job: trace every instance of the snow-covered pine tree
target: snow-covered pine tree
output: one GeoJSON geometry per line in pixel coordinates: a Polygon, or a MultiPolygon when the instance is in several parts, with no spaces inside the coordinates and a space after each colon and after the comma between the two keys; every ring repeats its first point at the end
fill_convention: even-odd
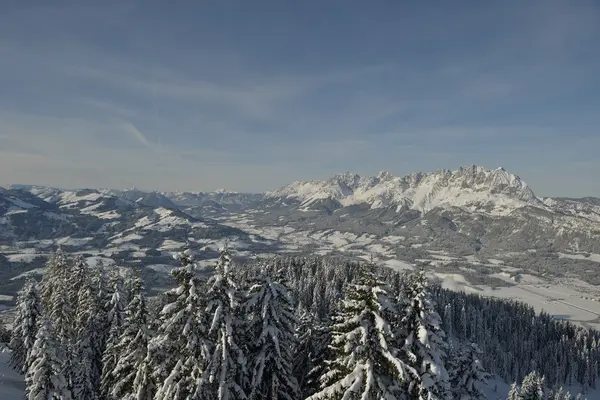
{"type": "Polygon", "coordinates": [[[519,387],[516,382],[511,384],[511,387],[508,394],[507,400],[519,400],[520,398],[520,392],[519,387]]]}
{"type": "Polygon", "coordinates": [[[560,388],[551,392],[548,397],[549,400],[564,400],[565,396],[565,393],[563,387],[560,387],[560,388]]]}
{"type": "Polygon", "coordinates": [[[55,254],[51,257],[46,267],[41,285],[41,297],[44,311],[49,317],[52,322],[57,341],[61,345],[67,350],[74,339],[74,305],[69,297],[71,282],[70,282],[72,270],[67,255],[59,248],[55,254]]]}
{"type": "Polygon", "coordinates": [[[126,308],[123,331],[116,349],[121,356],[111,374],[114,385],[111,389],[112,398],[122,400],[152,400],[152,387],[150,366],[147,359],[148,348],[147,315],[145,296],[143,292],[143,283],[141,278],[135,278],[130,285],[132,298],[126,308]]]}
{"type": "Polygon", "coordinates": [[[396,356],[400,350],[394,347],[394,338],[388,322],[389,318],[397,312],[388,296],[388,290],[385,284],[376,277],[372,265],[365,265],[360,271],[355,283],[347,285],[345,297],[340,306],[340,311],[334,318],[332,329],[332,358],[326,362],[327,371],[321,378],[321,390],[308,398],[312,400],[329,399],[404,399],[418,387],[419,383],[418,373],[396,356]]]}
{"type": "Polygon", "coordinates": [[[72,397],[68,385],[67,378],[64,373],[65,355],[60,346],[55,340],[55,335],[52,326],[47,318],[43,317],[40,322],[36,336],[36,340],[31,351],[31,363],[28,369],[25,380],[26,384],[26,391],[28,400],[70,400],[72,397]]]}
{"type": "Polygon", "coordinates": [[[165,304],[159,315],[159,324],[156,335],[149,341],[149,358],[153,371],[152,376],[157,388],[154,400],[177,400],[203,398],[202,378],[207,362],[209,352],[206,334],[204,309],[206,292],[202,280],[196,276],[192,253],[188,250],[177,256],[182,266],[171,272],[179,287],[167,292],[165,304]]]}
{"type": "Polygon", "coordinates": [[[18,294],[16,308],[17,312],[14,320],[12,334],[10,344],[11,351],[10,365],[22,374],[26,373],[32,360],[30,354],[35,342],[39,323],[42,316],[42,309],[40,297],[37,288],[37,283],[33,280],[28,280],[18,294]]]}
{"type": "Polygon", "coordinates": [[[482,353],[478,346],[474,344],[460,346],[451,353],[448,362],[448,368],[452,393],[455,399],[466,400],[484,400],[486,397],[482,391],[482,387],[490,377],[481,364],[480,357],[482,353]]]}
{"type": "Polygon", "coordinates": [[[247,370],[245,354],[237,343],[235,334],[242,322],[238,314],[239,305],[237,288],[231,277],[232,273],[231,268],[232,261],[230,255],[226,249],[222,249],[216,268],[216,272],[210,279],[208,283],[208,302],[206,310],[209,314],[210,327],[209,332],[209,337],[213,345],[209,359],[209,364],[206,373],[206,389],[214,399],[224,400],[247,399],[244,389],[244,384],[247,379],[247,370]]]}
{"type": "Polygon", "coordinates": [[[42,303],[44,308],[48,309],[50,305],[53,290],[56,284],[57,277],[64,275],[64,269],[67,268],[67,257],[60,247],[56,252],[50,256],[45,266],[43,277],[39,287],[42,303]]]}
{"type": "Polygon", "coordinates": [[[520,390],[519,396],[519,400],[545,400],[544,389],[544,378],[534,371],[525,376],[522,383],[520,390]]]}
{"type": "Polygon", "coordinates": [[[118,351],[118,344],[123,328],[124,315],[123,296],[123,282],[118,270],[114,269],[110,271],[109,280],[110,298],[105,307],[107,311],[106,330],[107,334],[102,357],[101,390],[102,396],[107,399],[111,399],[111,391],[115,383],[112,376],[112,372],[117,364],[118,360],[122,355],[118,351]]]}
{"type": "Polygon", "coordinates": [[[421,269],[410,276],[405,287],[406,292],[400,302],[400,307],[404,305],[403,315],[398,333],[399,343],[410,365],[418,372],[420,377],[419,392],[424,400],[441,400],[451,398],[449,379],[444,363],[445,353],[445,334],[441,327],[441,318],[437,312],[428,292],[425,272],[421,269]]]}
{"type": "Polygon", "coordinates": [[[76,340],[72,347],[72,356],[70,362],[72,366],[72,388],[74,399],[98,399],[100,395],[100,389],[102,366],[102,355],[104,343],[104,336],[105,322],[103,318],[103,307],[97,294],[94,280],[90,276],[90,270],[86,263],[83,259],[79,259],[74,266],[74,275],[80,277],[81,281],[78,292],[74,296],[77,300],[77,307],[75,320],[76,328],[76,340]]]}
{"type": "Polygon", "coordinates": [[[294,375],[301,391],[301,398],[305,398],[315,393],[319,388],[319,378],[323,373],[324,367],[324,362],[328,356],[328,347],[331,341],[331,336],[329,326],[319,320],[305,308],[301,308],[296,310],[298,324],[296,330],[296,342],[297,346],[294,352],[294,363],[293,367],[294,375]]]}
{"type": "Polygon", "coordinates": [[[293,400],[298,398],[299,394],[298,383],[293,374],[293,356],[292,351],[296,347],[295,332],[296,321],[293,302],[289,288],[280,280],[284,277],[280,273],[274,280],[265,273],[254,280],[253,285],[249,288],[245,306],[246,313],[249,318],[249,339],[250,345],[248,357],[248,363],[250,375],[249,399],[280,399],[293,400]]]}

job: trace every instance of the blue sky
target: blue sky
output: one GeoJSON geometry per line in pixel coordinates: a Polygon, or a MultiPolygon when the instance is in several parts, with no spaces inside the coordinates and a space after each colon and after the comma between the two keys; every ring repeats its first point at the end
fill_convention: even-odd
{"type": "Polygon", "coordinates": [[[298,179],[321,179],[343,170],[372,175],[383,169],[397,175],[477,164],[490,168],[501,166],[525,179],[538,195],[600,196],[600,4],[596,1],[410,2],[396,1],[94,1],[2,1],[0,14],[0,184],[31,183],[70,187],[132,187],[166,190],[212,190],[218,188],[245,191],[269,190],[298,179]]]}

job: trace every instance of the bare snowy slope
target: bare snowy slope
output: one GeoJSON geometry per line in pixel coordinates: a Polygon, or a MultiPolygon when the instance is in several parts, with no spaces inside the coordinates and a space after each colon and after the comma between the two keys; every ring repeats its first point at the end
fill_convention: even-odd
{"type": "Polygon", "coordinates": [[[518,176],[509,173],[501,168],[489,171],[479,166],[462,167],[455,171],[443,170],[431,173],[416,173],[402,177],[395,177],[384,171],[373,177],[363,177],[349,173],[339,174],[328,180],[322,181],[300,181],[266,194],[267,199],[283,201],[290,200],[299,202],[301,208],[308,209],[326,200],[338,203],[340,207],[367,203],[373,209],[394,207],[398,212],[404,209],[414,209],[425,213],[437,207],[460,207],[473,212],[483,212],[492,215],[506,215],[517,209],[528,205],[545,208],[544,204],[538,200],[530,188],[518,176]]]}

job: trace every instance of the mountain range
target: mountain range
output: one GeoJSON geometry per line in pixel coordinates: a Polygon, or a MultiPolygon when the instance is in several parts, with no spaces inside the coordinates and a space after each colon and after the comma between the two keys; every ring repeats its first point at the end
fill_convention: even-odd
{"type": "Polygon", "coordinates": [[[327,180],[298,181],[268,193],[240,193],[221,190],[213,192],[148,192],[137,190],[90,189],[70,190],[28,185],[13,185],[0,191],[0,268],[10,265],[10,278],[39,267],[44,257],[58,246],[103,262],[133,265],[140,263],[159,274],[170,268],[172,254],[187,245],[197,248],[201,259],[213,260],[218,247],[227,243],[239,258],[285,252],[295,254],[328,254],[347,257],[377,257],[382,260],[401,260],[409,265],[420,261],[439,267],[454,266],[466,257],[503,259],[513,265],[524,263],[539,273],[560,276],[572,274],[594,283],[600,255],[600,198],[541,198],[519,177],[501,168],[488,170],[480,166],[467,166],[454,170],[443,170],[397,177],[385,171],[369,178],[350,173],[338,174],[327,180]]]}

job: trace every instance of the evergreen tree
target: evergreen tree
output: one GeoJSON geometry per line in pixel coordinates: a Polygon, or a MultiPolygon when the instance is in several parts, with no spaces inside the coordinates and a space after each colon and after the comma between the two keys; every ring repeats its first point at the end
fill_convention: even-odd
{"type": "Polygon", "coordinates": [[[122,334],[124,317],[123,296],[123,282],[117,270],[113,270],[109,276],[110,294],[110,298],[106,306],[107,314],[107,334],[102,357],[101,392],[104,398],[111,399],[111,391],[115,383],[113,379],[112,373],[116,366],[119,359],[122,355],[118,350],[119,340],[122,334]]]}
{"type": "Polygon", "coordinates": [[[402,349],[411,365],[420,375],[420,394],[425,400],[450,399],[450,391],[449,378],[444,364],[445,350],[445,334],[441,327],[441,320],[427,290],[427,282],[424,271],[420,270],[410,276],[406,288],[406,306],[403,312],[404,316],[400,325],[401,329],[398,336],[403,339],[402,349]]]}
{"type": "Polygon", "coordinates": [[[152,386],[150,376],[151,372],[147,360],[148,337],[147,326],[147,314],[145,298],[143,291],[143,284],[140,278],[136,278],[131,286],[132,297],[125,311],[125,317],[123,331],[116,349],[117,354],[121,355],[114,370],[111,374],[114,385],[111,389],[111,394],[113,399],[131,400],[152,399],[152,386]]]}
{"type": "Polygon", "coordinates": [[[331,341],[331,336],[329,328],[326,324],[319,321],[305,309],[297,310],[297,316],[298,323],[296,331],[296,340],[297,346],[294,352],[294,360],[293,371],[302,395],[301,398],[305,398],[315,393],[319,388],[319,377],[324,374],[325,361],[329,355],[328,347],[331,341]]]}
{"type": "Polygon", "coordinates": [[[68,387],[68,383],[67,378],[64,373],[65,357],[64,352],[62,352],[59,344],[54,339],[55,335],[52,326],[47,318],[42,318],[36,336],[36,340],[31,351],[31,361],[25,378],[27,397],[30,400],[71,400],[71,393],[68,387]]]}
{"type": "Polygon", "coordinates": [[[484,370],[480,360],[481,351],[476,344],[461,346],[456,350],[452,352],[449,361],[449,371],[450,381],[454,398],[465,400],[481,400],[485,399],[485,395],[482,391],[481,387],[486,383],[489,378],[489,374],[484,370]]]}
{"type": "Polygon", "coordinates": [[[42,288],[41,295],[43,308],[52,322],[58,343],[68,350],[74,338],[74,305],[71,301],[69,294],[72,286],[70,281],[72,272],[67,255],[59,248],[56,253],[51,257],[46,267],[42,283],[42,288]]]}
{"type": "Polygon", "coordinates": [[[214,345],[211,351],[208,368],[206,372],[207,382],[206,380],[207,389],[213,398],[222,400],[247,399],[243,386],[247,378],[246,357],[236,340],[236,331],[238,331],[242,322],[237,314],[239,304],[236,284],[232,281],[231,257],[225,248],[221,253],[215,273],[208,282],[208,304],[206,309],[210,317],[209,338],[214,345]]]}
{"type": "Polygon", "coordinates": [[[508,394],[507,400],[519,400],[520,398],[520,391],[518,385],[515,383],[513,383],[508,394]]]}
{"type": "Polygon", "coordinates": [[[42,315],[42,310],[40,297],[37,288],[36,282],[32,280],[28,280],[18,294],[16,308],[17,312],[13,324],[13,329],[10,344],[11,351],[10,365],[22,374],[26,373],[32,360],[30,354],[35,342],[39,323],[42,315]]]}
{"type": "MultiPolygon", "coordinates": [[[[76,341],[73,347],[74,357],[70,360],[73,367],[72,385],[74,398],[93,400],[99,398],[99,391],[101,379],[101,350],[103,338],[103,321],[98,320],[100,305],[91,281],[84,281],[76,296],[78,300],[76,318],[76,324],[77,330],[76,341]]],[[[84,262],[75,267],[77,271],[83,270],[87,272],[87,266],[84,262]]]]}
{"type": "Polygon", "coordinates": [[[102,356],[104,340],[104,333],[103,308],[95,288],[94,276],[84,259],[80,257],[73,267],[73,273],[74,279],[78,286],[76,291],[72,290],[70,296],[76,307],[75,320],[75,335],[74,342],[69,348],[69,366],[71,370],[71,380],[73,396],[78,399],[95,399],[99,397],[99,393],[102,365],[102,356]]]}
{"type": "MultiPolygon", "coordinates": [[[[160,312],[156,336],[149,341],[149,360],[153,369],[152,377],[156,383],[157,389],[154,400],[175,400],[193,398],[202,398],[202,379],[209,351],[206,335],[204,312],[204,298],[205,294],[203,283],[196,275],[191,253],[187,250],[178,256],[182,265],[171,273],[179,286],[166,293],[166,303],[160,312]]],[[[140,386],[145,378],[139,377],[140,386]]]]}
{"type": "Polygon", "coordinates": [[[327,371],[321,378],[322,386],[320,391],[309,397],[310,400],[325,399],[403,399],[409,393],[413,393],[419,384],[417,372],[397,357],[400,349],[394,348],[394,338],[388,322],[389,318],[396,312],[389,298],[386,285],[376,278],[371,266],[366,266],[359,273],[356,283],[348,285],[344,299],[340,305],[339,314],[334,318],[332,346],[333,359],[327,361],[327,371]]]}
{"type": "Polygon", "coordinates": [[[269,276],[262,274],[249,289],[246,304],[246,311],[250,319],[250,343],[249,366],[251,370],[250,393],[250,399],[281,399],[292,400],[297,398],[299,394],[298,384],[293,374],[293,350],[296,346],[294,333],[296,322],[290,290],[282,283],[272,280],[269,276]]]}
{"type": "Polygon", "coordinates": [[[551,400],[564,400],[565,396],[564,390],[561,386],[559,389],[550,394],[550,395],[548,398],[551,400]]]}
{"type": "Polygon", "coordinates": [[[519,400],[545,400],[544,391],[544,378],[539,376],[538,372],[533,372],[525,376],[522,383],[519,396],[519,400]]]}

